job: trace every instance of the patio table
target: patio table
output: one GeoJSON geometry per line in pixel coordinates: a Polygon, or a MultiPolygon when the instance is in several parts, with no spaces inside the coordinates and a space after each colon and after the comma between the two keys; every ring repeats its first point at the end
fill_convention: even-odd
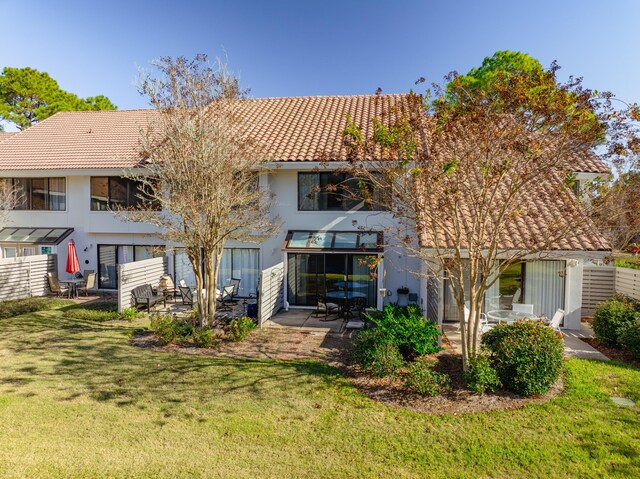
{"type": "Polygon", "coordinates": [[[530,319],[534,317],[533,315],[525,313],[509,310],[494,310],[486,312],[489,322],[497,323],[502,322],[512,323],[516,321],[521,320],[530,319]]]}
{"type": "Polygon", "coordinates": [[[341,281],[339,282],[334,283],[335,286],[340,288],[355,289],[361,289],[369,287],[368,283],[356,281],[341,281]]]}
{"type": "Polygon", "coordinates": [[[367,295],[364,293],[352,291],[330,291],[326,293],[325,297],[334,300],[338,305],[340,309],[340,316],[344,318],[348,317],[349,311],[349,300],[353,298],[366,298],[367,295]]]}
{"type": "Polygon", "coordinates": [[[68,286],[68,298],[77,298],[78,296],[77,289],[77,285],[85,282],[87,280],[80,278],[70,278],[72,279],[68,279],[59,281],[60,283],[67,284],[68,286]]]}

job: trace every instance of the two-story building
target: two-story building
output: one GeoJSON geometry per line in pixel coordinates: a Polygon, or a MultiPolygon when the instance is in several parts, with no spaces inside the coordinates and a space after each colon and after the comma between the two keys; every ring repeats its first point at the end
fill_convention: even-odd
{"type": "MultiPolygon", "coordinates": [[[[373,120],[405,98],[401,95],[268,98],[251,100],[256,136],[270,146],[269,157],[274,159],[274,169],[263,180],[277,197],[271,214],[280,216],[283,223],[279,233],[261,244],[228,243],[221,267],[220,281],[234,277],[241,278],[241,296],[255,294],[260,270],[285,262],[285,297],[290,307],[314,307],[320,297],[336,287],[351,289],[366,297],[368,306],[381,307],[384,301],[397,301],[397,288],[407,287],[415,301],[425,307],[428,295],[425,285],[412,273],[420,270],[420,263],[389,243],[385,230],[396,225],[389,212],[377,210],[376,206],[322,190],[325,185],[344,181],[333,172],[347,158],[342,136],[347,114],[361,127],[370,128],[373,120]],[[375,275],[370,267],[374,262],[378,266],[375,275]]],[[[0,176],[11,179],[11,184],[22,192],[20,203],[8,214],[8,222],[0,231],[0,253],[6,257],[66,251],[67,241],[74,239],[82,268],[98,271],[99,288],[112,289],[117,286],[116,265],[164,254],[168,255],[171,274],[189,284],[195,283],[190,265],[178,247],[169,247],[158,237],[156,229],[143,223],[125,222],[110,210],[116,206],[136,206],[137,184],[125,177],[126,172],[140,167],[140,131],[145,128],[154,112],[149,110],[74,112],[60,113],[0,142],[0,176]]],[[[554,303],[567,308],[571,327],[580,316],[581,276],[577,272],[564,279],[554,303]]],[[[599,239],[567,253],[581,271],[582,260],[602,253],[605,243],[599,239]]],[[[608,170],[599,161],[584,161],[577,168],[578,178],[587,179],[608,170]]],[[[59,271],[64,272],[65,254],[59,254],[59,271]]],[[[446,314],[447,307],[442,305],[440,316],[446,314]]],[[[534,297],[533,286],[528,286],[528,293],[534,297]]]]}

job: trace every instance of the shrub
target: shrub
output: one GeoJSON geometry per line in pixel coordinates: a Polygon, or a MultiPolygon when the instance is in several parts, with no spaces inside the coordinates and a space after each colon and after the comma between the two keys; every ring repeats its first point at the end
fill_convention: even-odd
{"type": "Polygon", "coordinates": [[[436,395],[449,387],[450,383],[450,377],[446,374],[438,372],[433,370],[433,366],[435,365],[435,361],[424,358],[419,358],[410,364],[408,372],[405,376],[403,385],[405,389],[421,395],[427,395],[431,396],[436,395]]]}
{"type": "Polygon", "coordinates": [[[483,393],[486,391],[494,391],[502,386],[498,373],[492,364],[490,357],[485,353],[479,353],[469,360],[468,369],[464,373],[464,378],[468,390],[477,393],[483,393]]]}
{"type": "Polygon", "coordinates": [[[151,316],[150,327],[164,344],[170,344],[178,339],[182,339],[190,337],[193,331],[190,325],[176,319],[169,315],[155,314],[151,316]]]}
{"type": "Polygon", "coordinates": [[[64,316],[70,318],[98,322],[110,321],[119,319],[120,316],[117,311],[117,305],[110,303],[88,303],[84,304],[75,304],[65,309],[64,316]]]}
{"type": "Polygon", "coordinates": [[[495,366],[502,384],[511,391],[524,396],[546,393],[559,377],[562,367],[564,344],[560,333],[553,330],[540,321],[529,320],[511,324],[501,323],[482,336],[482,343],[493,353],[495,366]]]}
{"type": "Polygon", "coordinates": [[[119,318],[119,319],[129,321],[134,321],[136,318],[138,313],[136,309],[131,307],[130,308],[126,308],[120,313],[119,318]]]}
{"type": "Polygon", "coordinates": [[[251,318],[245,317],[241,317],[232,320],[229,324],[229,332],[231,336],[232,340],[237,342],[242,341],[249,335],[250,331],[257,327],[251,318]]]}
{"type": "Polygon", "coordinates": [[[396,344],[399,350],[406,359],[411,359],[415,357],[434,353],[442,350],[436,345],[440,334],[437,324],[425,318],[420,308],[414,305],[402,307],[387,303],[382,311],[377,311],[366,316],[375,324],[375,328],[379,330],[387,337],[396,344]]]}
{"type": "Polygon", "coordinates": [[[404,366],[405,362],[396,344],[385,332],[377,328],[359,331],[354,338],[354,359],[363,369],[375,376],[380,377],[396,374],[400,368],[404,366]]]}
{"type": "Polygon", "coordinates": [[[65,300],[49,298],[25,298],[27,299],[10,300],[0,302],[0,319],[4,319],[14,317],[19,315],[31,313],[39,311],[54,309],[60,307],[75,304],[69,300],[65,300]]]}
{"type": "Polygon", "coordinates": [[[636,313],[636,319],[622,328],[619,337],[619,341],[623,348],[630,352],[631,354],[640,359],[640,313],[636,313]]]}
{"type": "Polygon", "coordinates": [[[220,341],[219,341],[214,330],[207,328],[201,328],[197,329],[194,329],[192,333],[192,338],[194,345],[200,348],[210,348],[218,345],[220,341]]]}
{"type": "Polygon", "coordinates": [[[634,321],[636,316],[636,312],[640,310],[640,304],[633,299],[620,295],[615,295],[597,306],[592,324],[595,335],[597,339],[606,345],[611,346],[618,346],[620,332],[626,325],[634,321]]]}

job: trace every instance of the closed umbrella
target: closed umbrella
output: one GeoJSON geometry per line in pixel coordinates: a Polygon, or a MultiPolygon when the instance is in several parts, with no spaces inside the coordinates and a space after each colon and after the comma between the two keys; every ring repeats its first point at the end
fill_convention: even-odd
{"type": "MultiPolygon", "coordinates": [[[[72,275],[80,271],[80,267],[77,255],[75,244],[72,239],[68,244],[67,262],[66,267],[66,272],[72,275]]],[[[76,287],[76,283],[74,279],[73,281],[69,281],[69,296],[77,296],[76,287]]]]}
{"type": "Polygon", "coordinates": [[[72,275],[80,271],[80,267],[76,250],[75,244],[72,239],[68,244],[68,250],[66,268],[66,272],[72,275]]]}

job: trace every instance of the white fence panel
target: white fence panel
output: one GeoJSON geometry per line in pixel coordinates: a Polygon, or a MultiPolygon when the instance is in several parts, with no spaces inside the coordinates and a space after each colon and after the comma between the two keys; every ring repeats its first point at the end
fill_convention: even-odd
{"type": "Polygon", "coordinates": [[[50,255],[39,255],[4,259],[0,259],[0,300],[6,300],[19,299],[44,296],[50,293],[48,285],[47,274],[49,272],[55,273],[57,270],[57,255],[52,254],[50,255]]]}
{"type": "Polygon", "coordinates": [[[616,268],[615,287],[617,292],[633,298],[640,301],[640,270],[637,270],[629,268],[616,268]]]}
{"type": "Polygon", "coordinates": [[[137,287],[146,284],[157,286],[162,275],[167,274],[167,268],[168,262],[166,257],[159,257],[150,259],[132,262],[118,265],[118,311],[122,313],[122,310],[131,306],[131,291],[137,287]]]}
{"type": "Polygon", "coordinates": [[[585,266],[583,272],[582,314],[588,316],[593,315],[597,304],[612,296],[615,292],[615,284],[616,268],[608,266],[585,266]]]}
{"type": "Polygon", "coordinates": [[[284,307],[284,263],[279,264],[261,271],[260,278],[258,304],[258,326],[260,327],[281,309],[284,307]]]}

